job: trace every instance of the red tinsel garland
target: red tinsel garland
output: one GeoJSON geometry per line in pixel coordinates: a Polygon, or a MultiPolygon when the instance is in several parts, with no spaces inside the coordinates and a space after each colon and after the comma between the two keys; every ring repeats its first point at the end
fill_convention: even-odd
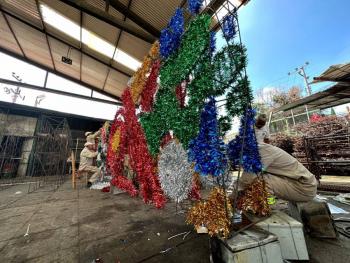
{"type": "Polygon", "coordinates": [[[153,63],[152,68],[150,74],[146,82],[145,87],[142,92],[141,95],[141,102],[140,102],[142,110],[145,112],[151,112],[154,101],[154,96],[156,92],[157,88],[157,80],[159,73],[160,66],[160,62],[161,61],[157,60],[153,63]]]}
{"type": "Polygon", "coordinates": [[[201,185],[198,172],[197,174],[196,172],[193,176],[192,184],[192,188],[190,193],[189,194],[189,198],[197,200],[200,200],[201,198],[200,191],[201,185]]]}
{"type": "Polygon", "coordinates": [[[136,171],[140,187],[140,192],[145,202],[152,201],[158,209],[159,208],[163,207],[166,201],[157,176],[155,175],[154,163],[148,149],[146,139],[142,128],[136,117],[135,106],[129,90],[125,90],[122,96],[123,105],[125,110],[125,115],[124,115],[128,136],[128,152],[130,156],[130,164],[132,169],[136,171]]]}
{"type": "Polygon", "coordinates": [[[128,153],[130,157],[130,165],[132,170],[136,172],[140,188],[140,193],[143,197],[144,203],[152,202],[158,208],[162,208],[165,204],[166,199],[165,198],[158,179],[156,175],[154,162],[148,150],[145,136],[141,126],[137,119],[134,103],[129,89],[126,89],[122,95],[123,109],[116,114],[116,118],[111,127],[109,144],[107,156],[108,164],[113,175],[112,184],[121,189],[128,191],[131,196],[135,196],[137,191],[131,181],[126,178],[123,174],[124,155],[128,153]],[[117,153],[112,150],[113,136],[117,129],[120,129],[120,141],[117,153]],[[117,118],[121,116],[123,120],[117,118]]]}
{"type": "Polygon", "coordinates": [[[128,180],[125,176],[115,176],[117,177],[113,177],[112,181],[111,179],[111,184],[123,190],[128,192],[132,197],[137,196],[138,192],[134,185],[133,185],[132,181],[128,180]]]}
{"type": "Polygon", "coordinates": [[[164,148],[173,138],[171,136],[170,132],[168,131],[162,139],[161,144],[161,148],[164,148]]]}
{"type": "Polygon", "coordinates": [[[187,92],[186,89],[187,82],[185,81],[184,80],[181,84],[176,87],[176,95],[177,99],[179,102],[180,107],[183,108],[185,105],[185,100],[187,92]]]}

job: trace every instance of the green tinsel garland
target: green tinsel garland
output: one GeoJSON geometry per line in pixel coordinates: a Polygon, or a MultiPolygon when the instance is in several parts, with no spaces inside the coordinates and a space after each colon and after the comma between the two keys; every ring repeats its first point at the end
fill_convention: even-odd
{"type": "Polygon", "coordinates": [[[216,54],[214,58],[212,63],[214,74],[214,83],[217,96],[223,95],[229,86],[237,80],[242,72],[247,63],[247,59],[245,54],[246,50],[245,48],[242,49],[240,45],[236,44],[225,46],[225,47],[216,54]]]}
{"type": "Polygon", "coordinates": [[[209,45],[209,28],[211,19],[210,16],[205,14],[205,15],[198,16],[190,23],[188,28],[183,37],[181,43],[179,50],[168,58],[168,59],[162,67],[160,71],[160,75],[161,85],[164,88],[173,88],[188,77],[192,69],[201,56],[204,51],[209,45]]]}
{"type": "Polygon", "coordinates": [[[160,71],[161,86],[156,95],[156,101],[152,112],[141,116],[141,123],[145,132],[150,152],[154,155],[158,153],[161,139],[167,131],[173,130],[174,134],[186,149],[189,142],[198,132],[200,111],[203,105],[204,101],[208,96],[208,91],[213,88],[212,81],[213,77],[210,59],[209,45],[210,35],[209,27],[210,23],[210,17],[206,15],[202,15],[193,20],[185,34],[178,52],[172,55],[165,63],[160,71]],[[184,80],[191,74],[194,80],[187,86],[187,91],[190,98],[187,106],[180,109],[175,93],[175,87],[184,80]]]}
{"type": "Polygon", "coordinates": [[[186,149],[189,142],[198,134],[200,113],[206,99],[210,96],[219,96],[227,93],[227,102],[226,106],[228,115],[221,120],[222,135],[228,130],[232,117],[242,114],[246,106],[252,99],[249,87],[249,83],[242,80],[242,72],[247,60],[245,54],[245,49],[239,45],[233,44],[226,47],[220,51],[212,58],[209,46],[210,44],[210,33],[209,29],[210,21],[210,17],[206,15],[199,15],[190,24],[183,37],[180,47],[177,52],[170,56],[163,65],[160,71],[160,87],[157,93],[154,107],[152,112],[143,114],[140,119],[142,125],[145,133],[149,149],[152,155],[156,155],[159,151],[161,139],[170,129],[180,141],[186,149]],[[189,98],[187,107],[180,108],[176,97],[175,90],[176,86],[183,81],[191,79],[187,87],[187,94],[189,98]]]}

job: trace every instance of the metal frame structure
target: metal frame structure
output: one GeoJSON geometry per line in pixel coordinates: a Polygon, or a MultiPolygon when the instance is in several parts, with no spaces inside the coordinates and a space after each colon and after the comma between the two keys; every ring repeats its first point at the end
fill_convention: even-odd
{"type": "MultiPolygon", "coordinates": [[[[21,184],[28,185],[28,192],[32,192],[43,186],[47,186],[53,190],[63,183],[66,177],[66,161],[69,154],[70,154],[72,141],[70,129],[67,120],[61,117],[53,117],[45,115],[41,115],[38,119],[34,119],[36,124],[33,129],[27,132],[22,132],[23,126],[16,127],[16,118],[9,118],[17,115],[11,115],[9,110],[0,107],[0,122],[1,126],[0,131],[0,190],[5,189],[11,186],[21,184]],[[11,125],[17,128],[9,130],[5,128],[11,125]]],[[[23,115],[23,120],[27,117],[23,115]]]]}
{"type": "Polygon", "coordinates": [[[66,163],[69,156],[72,142],[69,126],[65,118],[42,115],[38,121],[34,137],[33,149],[31,150],[30,160],[27,171],[27,177],[32,177],[36,184],[29,184],[29,188],[28,191],[34,191],[40,187],[49,184],[55,189],[59,187],[64,182],[66,175],[66,163]]]}

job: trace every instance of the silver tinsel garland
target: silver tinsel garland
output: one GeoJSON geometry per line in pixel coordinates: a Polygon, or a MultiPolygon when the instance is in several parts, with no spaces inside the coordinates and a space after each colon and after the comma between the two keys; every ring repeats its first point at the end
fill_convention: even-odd
{"type": "Polygon", "coordinates": [[[192,178],[193,172],[191,168],[191,165],[188,161],[188,157],[186,152],[183,148],[181,144],[173,140],[166,145],[161,151],[160,156],[158,163],[159,175],[159,179],[163,190],[166,195],[177,202],[180,202],[187,198],[192,186],[192,178]]]}

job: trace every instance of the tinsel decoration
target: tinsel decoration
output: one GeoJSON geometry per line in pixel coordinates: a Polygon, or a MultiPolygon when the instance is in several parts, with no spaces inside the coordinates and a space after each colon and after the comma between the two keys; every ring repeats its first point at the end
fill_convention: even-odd
{"type": "Polygon", "coordinates": [[[157,41],[155,41],[152,45],[148,55],[149,55],[149,57],[153,60],[155,60],[159,59],[159,47],[160,49],[159,42],[157,41]]]}
{"type": "Polygon", "coordinates": [[[237,199],[237,208],[242,211],[249,212],[261,217],[268,216],[271,212],[271,208],[268,202],[268,198],[269,194],[266,189],[266,184],[263,178],[257,176],[253,181],[243,192],[237,199]]]}
{"type": "Polygon", "coordinates": [[[157,80],[159,72],[160,64],[160,62],[161,61],[157,60],[153,63],[152,68],[150,74],[145,84],[145,86],[141,94],[141,100],[140,104],[143,112],[151,112],[154,101],[154,97],[157,90],[157,80]]]}
{"type": "Polygon", "coordinates": [[[176,95],[176,97],[179,103],[179,107],[182,108],[185,106],[186,92],[187,94],[186,90],[186,86],[187,84],[185,80],[184,82],[183,82],[179,85],[177,86],[175,91],[176,95]]]}
{"type": "Polygon", "coordinates": [[[118,188],[127,192],[133,197],[137,196],[138,192],[133,183],[133,182],[124,176],[119,176],[121,175],[114,177],[112,180],[112,184],[116,186],[118,188]]]}
{"type": "Polygon", "coordinates": [[[243,72],[244,68],[247,64],[247,58],[245,54],[246,49],[237,44],[231,44],[226,46],[216,53],[213,59],[212,64],[213,69],[214,73],[214,84],[216,92],[215,96],[225,95],[227,88],[232,86],[234,87],[233,91],[236,95],[236,93],[242,93],[242,86],[237,83],[241,80],[241,76],[243,72]]]}
{"type": "Polygon", "coordinates": [[[173,130],[174,134],[181,142],[184,148],[187,149],[189,141],[197,135],[199,126],[199,117],[198,113],[202,108],[206,99],[211,92],[213,80],[210,61],[211,59],[208,51],[209,43],[209,33],[210,17],[206,15],[199,15],[190,24],[188,29],[182,39],[181,46],[177,52],[168,59],[162,67],[160,73],[161,84],[157,92],[154,106],[152,112],[143,114],[140,119],[146,136],[149,149],[154,157],[158,152],[160,147],[161,139],[168,130],[173,130]],[[184,108],[180,108],[175,89],[183,81],[187,79],[191,71],[195,79],[185,87],[189,98],[188,104],[184,108]]]}
{"type": "Polygon", "coordinates": [[[188,9],[192,15],[194,15],[198,14],[202,6],[203,2],[203,0],[188,0],[188,9]]]}
{"type": "Polygon", "coordinates": [[[211,175],[215,177],[224,174],[227,164],[225,153],[225,146],[222,140],[219,138],[218,129],[217,115],[215,103],[215,100],[212,96],[209,101],[205,106],[201,114],[200,130],[198,136],[190,142],[189,147],[189,160],[195,163],[194,170],[202,175],[211,175]]]}
{"type": "MultiPolygon", "coordinates": [[[[185,80],[202,55],[202,54],[209,45],[209,36],[210,32],[209,29],[211,18],[207,14],[198,16],[192,21],[191,21],[187,30],[182,39],[181,44],[178,51],[173,54],[165,63],[161,69],[160,74],[162,87],[167,88],[175,87],[184,80],[185,80]]],[[[160,48],[162,49],[162,44],[160,48]]]]}
{"type": "Polygon", "coordinates": [[[216,35],[215,35],[216,33],[212,31],[210,33],[210,51],[212,56],[215,52],[216,50],[216,35]]]}
{"type": "Polygon", "coordinates": [[[159,57],[159,42],[156,41],[152,46],[147,56],[145,56],[144,60],[141,66],[135,73],[132,77],[130,87],[133,100],[134,104],[138,101],[141,94],[146,85],[147,78],[147,74],[148,74],[153,64],[153,61],[158,59],[159,57]]]}
{"type": "Polygon", "coordinates": [[[223,238],[227,238],[230,232],[231,219],[233,210],[228,198],[225,194],[224,190],[220,188],[215,187],[211,192],[209,197],[207,201],[202,201],[195,204],[188,212],[186,220],[187,224],[192,224],[196,229],[204,225],[208,230],[209,236],[222,236],[223,238]]]}
{"type": "Polygon", "coordinates": [[[242,165],[245,172],[256,173],[260,173],[262,170],[262,165],[254,130],[255,122],[255,110],[248,108],[245,113],[241,118],[239,133],[234,140],[230,141],[228,145],[228,156],[233,166],[238,165],[242,165]],[[240,163],[241,151],[243,149],[242,163],[240,163]],[[243,148],[241,147],[244,142],[243,148]]]}
{"type": "Polygon", "coordinates": [[[236,34],[236,30],[235,19],[233,15],[227,15],[223,20],[222,24],[222,28],[224,37],[228,40],[232,40],[235,36],[236,34]]]}
{"type": "Polygon", "coordinates": [[[163,207],[165,203],[165,198],[162,190],[160,186],[159,180],[155,173],[155,169],[153,160],[148,150],[146,140],[141,126],[137,118],[133,101],[129,90],[128,89],[124,91],[122,98],[123,104],[125,111],[124,118],[127,131],[127,151],[130,157],[130,165],[132,170],[136,172],[139,185],[140,185],[140,192],[143,197],[145,203],[151,202],[154,203],[157,208],[163,207]]]}
{"type": "Polygon", "coordinates": [[[146,76],[149,71],[150,68],[152,63],[152,59],[150,57],[146,56],[141,66],[136,72],[133,76],[133,80],[131,84],[131,90],[132,98],[135,104],[137,102],[144,88],[147,78],[146,76]]]}
{"type": "Polygon", "coordinates": [[[161,141],[161,148],[163,148],[173,139],[170,133],[171,132],[167,132],[163,137],[161,141]]]}
{"type": "Polygon", "coordinates": [[[192,177],[192,185],[191,192],[189,194],[189,198],[197,200],[200,200],[201,196],[200,194],[201,184],[200,176],[199,174],[195,172],[192,177]]]}
{"type": "Polygon", "coordinates": [[[113,135],[112,140],[112,148],[113,152],[115,152],[116,153],[119,147],[120,143],[120,128],[117,128],[113,135]]]}
{"type": "Polygon", "coordinates": [[[192,186],[192,173],[191,166],[187,159],[188,159],[187,154],[180,143],[174,140],[172,140],[161,150],[158,162],[159,179],[163,190],[166,195],[173,200],[175,200],[177,203],[182,201],[187,198],[192,186]]]}
{"type": "Polygon", "coordinates": [[[179,46],[181,41],[181,37],[184,31],[184,23],[183,10],[179,8],[177,8],[167,27],[161,31],[160,40],[159,38],[160,44],[160,53],[162,57],[166,59],[167,58],[178,49],[179,46]]]}

